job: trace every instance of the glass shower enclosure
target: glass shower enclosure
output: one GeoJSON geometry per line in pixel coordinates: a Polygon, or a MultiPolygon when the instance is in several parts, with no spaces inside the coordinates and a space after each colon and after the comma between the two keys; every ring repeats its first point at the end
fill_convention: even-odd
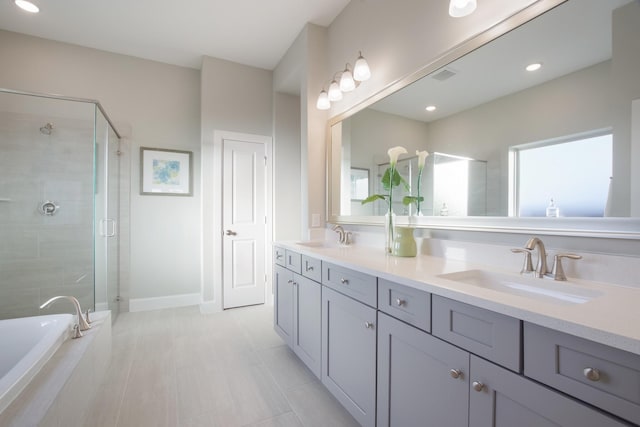
{"type": "MultiPolygon", "coordinates": [[[[38,307],[52,296],[67,295],[76,297],[84,310],[111,310],[114,320],[119,311],[120,275],[120,230],[121,212],[120,193],[123,177],[120,164],[121,143],[119,134],[97,101],[0,89],[0,319],[31,316],[45,314],[38,307]]],[[[71,307],[62,302],[46,309],[46,314],[53,312],[71,312],[71,307]]]]}

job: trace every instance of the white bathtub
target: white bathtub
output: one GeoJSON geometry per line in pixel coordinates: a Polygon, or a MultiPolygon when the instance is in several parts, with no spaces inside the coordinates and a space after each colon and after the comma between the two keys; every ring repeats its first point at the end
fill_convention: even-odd
{"type": "Polygon", "coordinates": [[[4,320],[0,320],[0,414],[14,400],[62,344],[65,340],[69,338],[74,316],[70,314],[39,316],[4,320]]]}

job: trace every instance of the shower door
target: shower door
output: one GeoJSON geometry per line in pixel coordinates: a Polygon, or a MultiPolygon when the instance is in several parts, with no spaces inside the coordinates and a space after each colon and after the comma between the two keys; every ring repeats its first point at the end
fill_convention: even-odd
{"type": "Polygon", "coordinates": [[[110,230],[108,229],[106,254],[107,272],[106,282],[107,300],[108,308],[112,313],[112,320],[115,320],[119,312],[120,280],[119,274],[120,270],[120,250],[120,217],[119,213],[120,209],[120,160],[120,141],[109,126],[109,131],[107,147],[107,173],[108,177],[107,188],[107,220],[110,230]]]}
{"type": "Polygon", "coordinates": [[[117,317],[119,310],[119,214],[119,140],[100,111],[96,107],[96,127],[95,150],[96,177],[95,184],[95,220],[96,226],[95,249],[95,272],[96,310],[111,310],[113,321],[117,317]]]}

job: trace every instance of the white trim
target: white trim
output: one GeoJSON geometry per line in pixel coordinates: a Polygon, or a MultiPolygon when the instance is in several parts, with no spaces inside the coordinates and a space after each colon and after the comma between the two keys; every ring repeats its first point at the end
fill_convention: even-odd
{"type": "Polygon", "coordinates": [[[222,312],[222,308],[216,303],[212,301],[207,301],[209,302],[201,302],[199,305],[201,315],[202,314],[210,314],[222,312]]]}
{"type": "Polygon", "coordinates": [[[129,306],[131,312],[136,312],[153,310],[180,307],[199,305],[201,301],[201,296],[198,292],[191,294],[186,294],[157,297],[134,299],[130,299],[129,306]]]}

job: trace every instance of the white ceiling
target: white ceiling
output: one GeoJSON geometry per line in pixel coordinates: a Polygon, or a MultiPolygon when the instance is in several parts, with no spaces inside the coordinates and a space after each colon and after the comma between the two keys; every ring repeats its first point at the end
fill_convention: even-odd
{"type": "Polygon", "coordinates": [[[30,14],[17,8],[11,0],[1,0],[0,5],[0,29],[142,58],[199,69],[204,55],[270,70],[274,69],[307,22],[327,27],[347,4],[349,0],[110,0],[31,0],[40,7],[40,14],[30,14]]]}

